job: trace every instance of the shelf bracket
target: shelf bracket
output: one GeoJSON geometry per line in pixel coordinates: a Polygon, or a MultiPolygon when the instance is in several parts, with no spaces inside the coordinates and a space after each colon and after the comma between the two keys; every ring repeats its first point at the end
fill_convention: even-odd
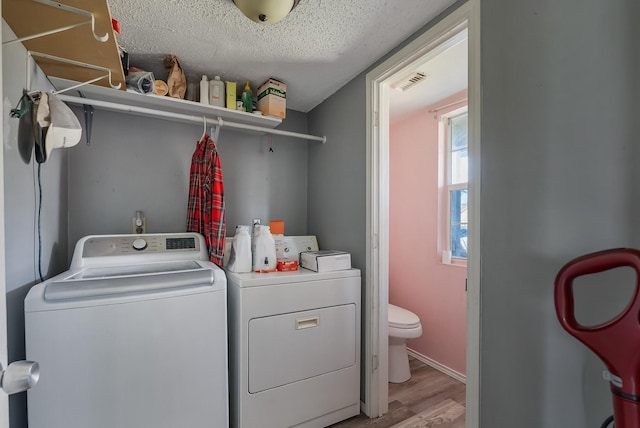
{"type": "Polygon", "coordinates": [[[113,89],[120,89],[121,83],[114,85],[112,81],[112,71],[108,68],[94,65],[51,55],[32,51],[27,51],[27,79],[26,86],[29,91],[31,90],[31,68],[29,65],[29,58],[36,56],[52,60],[70,64],[95,70],[107,72],[107,74],[98,77],[85,82],[83,82],[60,91],[54,92],[54,94],[62,93],[71,90],[96,82],[105,78],[108,78],[109,84],[113,89]]]}
{"type": "Polygon", "coordinates": [[[33,0],[44,5],[55,7],[70,12],[89,17],[90,19],[85,21],[51,30],[11,40],[3,42],[2,45],[8,45],[14,43],[26,41],[58,33],[82,26],[90,23],[91,25],[93,37],[100,42],[105,42],[109,40],[109,32],[102,36],[96,35],[95,22],[95,16],[93,13],[57,2],[50,0],[33,0]]]}
{"type": "Polygon", "coordinates": [[[109,38],[109,31],[102,36],[96,35],[95,22],[95,15],[91,12],[71,6],[60,3],[56,1],[50,0],[33,0],[42,4],[60,9],[73,13],[85,16],[90,17],[91,26],[93,35],[95,39],[101,42],[106,42],[109,38]]]}
{"type": "Polygon", "coordinates": [[[79,23],[67,26],[44,32],[39,33],[24,37],[3,42],[2,45],[7,45],[15,43],[20,42],[31,40],[37,38],[54,34],[78,27],[87,24],[91,22],[90,20],[79,23]]]}

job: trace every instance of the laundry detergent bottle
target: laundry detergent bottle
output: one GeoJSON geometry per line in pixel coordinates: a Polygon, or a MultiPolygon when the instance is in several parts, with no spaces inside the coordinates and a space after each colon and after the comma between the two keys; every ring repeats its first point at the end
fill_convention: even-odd
{"type": "Polygon", "coordinates": [[[229,261],[227,267],[229,271],[239,273],[247,273],[252,271],[252,259],[251,238],[249,232],[249,226],[243,225],[237,225],[235,234],[231,249],[229,261]]]}
{"type": "Polygon", "coordinates": [[[215,106],[224,107],[226,102],[225,91],[225,83],[221,80],[219,76],[215,76],[214,79],[209,81],[209,104],[215,106]]]}
{"type": "Polygon", "coordinates": [[[253,244],[253,271],[262,273],[267,272],[275,272],[277,265],[275,242],[273,237],[270,231],[270,227],[265,225],[256,225],[257,230],[257,234],[254,239],[253,244]]]}

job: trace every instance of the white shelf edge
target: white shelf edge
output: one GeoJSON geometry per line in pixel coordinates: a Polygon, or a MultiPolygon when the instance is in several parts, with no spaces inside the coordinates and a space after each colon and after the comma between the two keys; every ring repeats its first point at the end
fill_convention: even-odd
{"type": "MultiPolygon", "coordinates": [[[[135,92],[117,90],[95,85],[86,85],[76,89],[88,98],[131,106],[153,109],[194,116],[202,116],[211,119],[221,119],[243,124],[273,129],[282,123],[282,119],[274,116],[265,116],[198,103],[166,96],[159,96],[151,94],[142,94],[135,92]]],[[[51,82],[56,90],[62,90],[78,84],[78,82],[49,76],[51,82]]]]}

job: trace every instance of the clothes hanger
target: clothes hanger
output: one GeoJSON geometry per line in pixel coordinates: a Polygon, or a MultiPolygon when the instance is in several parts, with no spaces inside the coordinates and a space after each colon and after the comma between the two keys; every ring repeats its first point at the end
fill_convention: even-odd
{"type": "Polygon", "coordinates": [[[223,124],[223,119],[220,117],[218,117],[218,124],[214,126],[211,126],[211,130],[210,135],[214,142],[217,144],[219,139],[220,129],[222,128],[223,124]]]}
{"type": "Polygon", "coordinates": [[[207,134],[207,125],[206,116],[203,116],[203,133],[200,139],[201,142],[207,134]]]}

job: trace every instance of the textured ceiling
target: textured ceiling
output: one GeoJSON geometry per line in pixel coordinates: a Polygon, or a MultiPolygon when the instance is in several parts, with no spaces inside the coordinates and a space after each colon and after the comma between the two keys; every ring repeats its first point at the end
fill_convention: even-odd
{"type": "Polygon", "coordinates": [[[280,22],[275,24],[259,24],[249,20],[237,9],[231,0],[109,0],[112,16],[118,20],[123,30],[118,42],[129,52],[131,65],[153,71],[157,78],[166,79],[167,73],[162,64],[162,58],[167,54],[176,54],[190,82],[199,81],[202,74],[212,77],[218,74],[223,80],[250,81],[253,91],[270,76],[287,83],[287,108],[308,112],[454,2],[454,0],[301,0],[298,6],[280,22]]]}

